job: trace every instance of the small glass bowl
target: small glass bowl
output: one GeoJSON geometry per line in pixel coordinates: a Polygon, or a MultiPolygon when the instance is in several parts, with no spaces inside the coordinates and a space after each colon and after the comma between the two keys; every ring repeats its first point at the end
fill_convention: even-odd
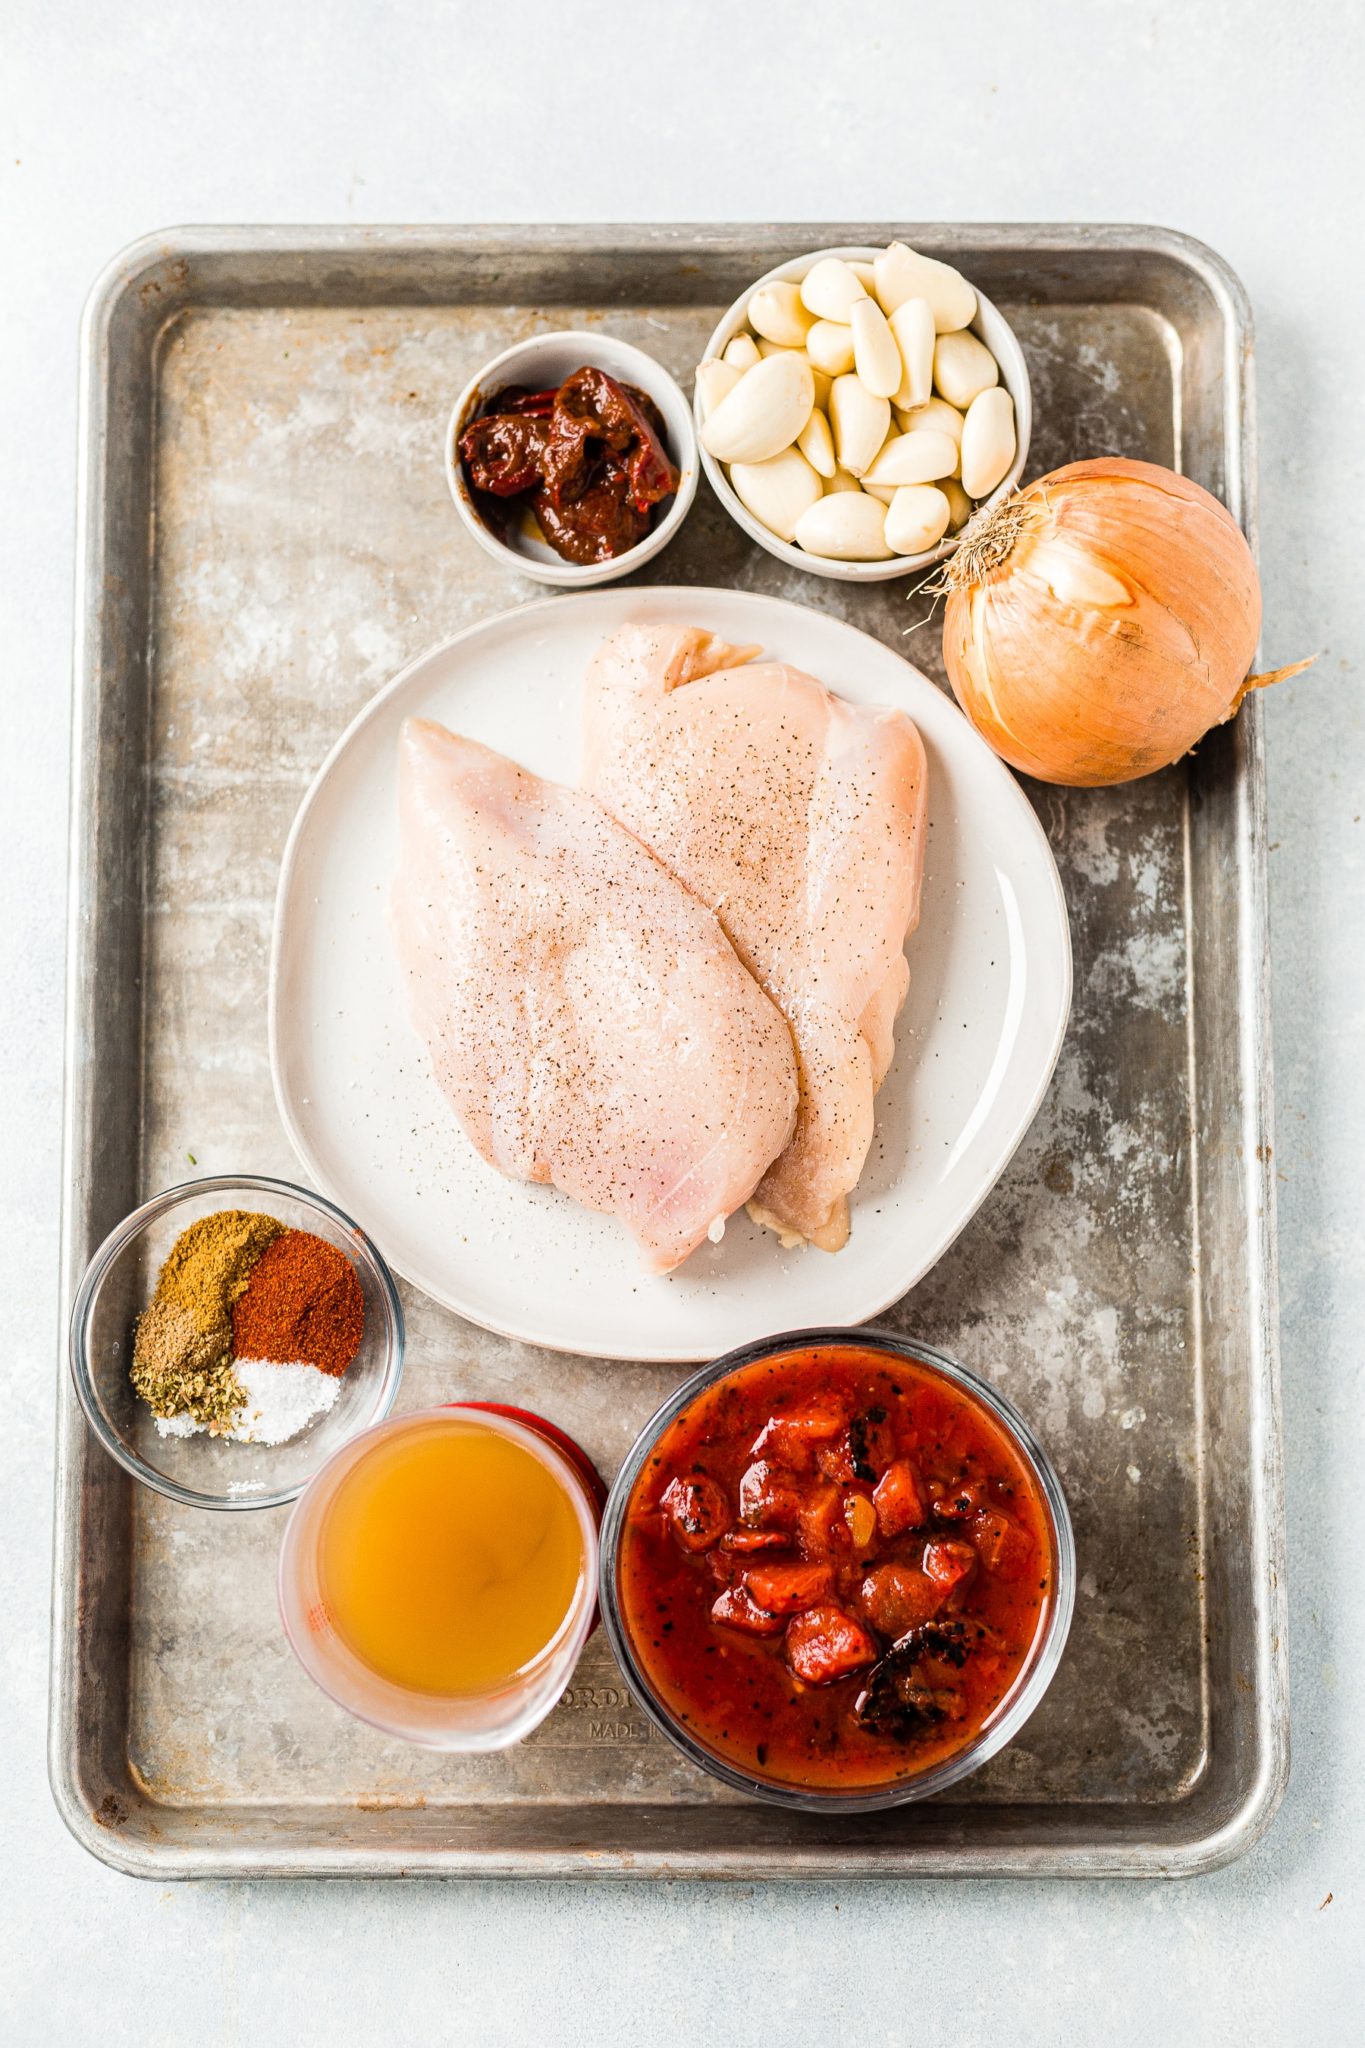
{"type": "Polygon", "coordinates": [[[280,1506],[295,1499],[312,1476],[345,1441],[388,1414],[398,1393],[404,1354],[404,1319],[392,1276],[375,1246],[343,1212],[321,1196],[274,1178],[244,1175],[206,1177],[168,1190],[135,1210],[109,1235],[90,1261],[73,1305],[69,1355],[78,1398],[93,1432],[115,1460],[137,1480],[185,1506],[231,1511],[280,1506]],[[321,1236],[352,1260],[365,1300],[365,1328],[361,1348],[342,1376],[336,1403],[288,1442],[269,1446],[209,1436],[161,1436],[129,1376],[135,1323],[153,1296],[162,1263],[182,1230],[216,1210],[236,1208],[268,1213],[285,1225],[321,1236]]]}
{"type": "Polygon", "coordinates": [[[304,1670],[336,1705],[382,1732],[423,1747],[448,1752],[487,1753],[512,1747],[543,1721],[558,1702],[596,1623],[599,1555],[600,1480],[579,1447],[542,1418],[496,1404],[456,1403],[392,1418],[342,1447],[313,1478],[289,1518],[279,1558],[278,1599],[285,1636],[304,1670]],[[410,1689],[380,1675],[356,1655],[334,1627],[321,1566],[322,1537],[330,1507],[347,1475],[382,1442],[433,1429],[484,1430],[515,1443],[545,1467],[562,1488],[574,1511],[582,1543],[582,1565],[572,1601],[556,1633],[528,1664],[495,1688],[467,1694],[431,1694],[410,1689]]]}
{"type": "Polygon", "coordinates": [[[653,1416],[634,1444],[611,1490],[602,1523],[600,1604],[604,1626],[618,1662],[653,1723],[691,1762],[733,1788],[766,1802],[807,1813],[865,1813],[931,1798],[963,1780],[1016,1736],[1049,1687],[1064,1649],[1074,1605],[1076,1570],[1073,1532],[1064,1496],[1048,1456],[1014,1407],[983,1378],[936,1349],[881,1329],[813,1329],[784,1333],[732,1351],[690,1377],[653,1416]],[[658,1696],[629,1638],[618,1590],[618,1559],[627,1506],[638,1477],[660,1437],[697,1396],[718,1381],[762,1359],[824,1347],[859,1348],[913,1361],[939,1374],[983,1406],[1012,1442],[1036,1482],[1047,1511],[1052,1541],[1054,1593],[1026,1661],[1014,1685],[971,1743],[916,1775],[844,1793],[759,1778],[705,1747],[658,1696]]]}

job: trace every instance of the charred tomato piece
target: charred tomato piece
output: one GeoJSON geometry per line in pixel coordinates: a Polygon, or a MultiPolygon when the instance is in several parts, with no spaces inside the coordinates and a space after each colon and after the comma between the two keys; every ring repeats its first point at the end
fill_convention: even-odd
{"type": "Polygon", "coordinates": [[[766,1461],[760,1460],[748,1465],[741,1478],[739,1488],[739,1508],[741,1519],[751,1527],[775,1527],[787,1530],[794,1529],[802,1512],[803,1497],[789,1476],[779,1471],[766,1461]]]}
{"type": "Polygon", "coordinates": [[[873,1499],[878,1527],[882,1536],[889,1540],[911,1529],[921,1526],[927,1518],[927,1499],[921,1479],[913,1464],[907,1458],[897,1458],[888,1465],[874,1488],[873,1499]]]}
{"type": "Polygon", "coordinates": [[[848,1551],[852,1540],[844,1509],[844,1497],[840,1489],[828,1480],[822,1478],[809,1484],[803,1489],[801,1506],[797,1521],[797,1544],[805,1557],[823,1558],[838,1550],[848,1551]]]}
{"type": "Polygon", "coordinates": [[[815,1396],[802,1407],[770,1416],[751,1447],[751,1455],[796,1470],[809,1470],[819,1446],[838,1436],[847,1424],[847,1409],[832,1396],[815,1396]]]}
{"type": "Polygon", "coordinates": [[[922,1560],[923,1573],[946,1594],[975,1568],[978,1554],[970,1543],[956,1539],[939,1538],[925,1545],[922,1560]]]}
{"type": "Polygon", "coordinates": [[[723,1591],[712,1604],[711,1617],[717,1624],[751,1635],[770,1636],[780,1634],[787,1625],[786,1616],[761,1609],[743,1584],[737,1584],[723,1591]]]}
{"type": "Polygon", "coordinates": [[[826,1685],[846,1677],[877,1660],[877,1646],[868,1631],[848,1613],[833,1604],[819,1604],[793,1617],[787,1626],[784,1653],[792,1673],[807,1685],[826,1685]]]}
{"type": "Polygon", "coordinates": [[[719,1541],[730,1519],[729,1503],[717,1482],[705,1474],[698,1473],[672,1478],[661,1497],[660,1506],[670,1523],[674,1537],[683,1550],[694,1553],[708,1550],[719,1541]]]}
{"type": "Polygon", "coordinates": [[[967,1525],[968,1533],[978,1559],[985,1569],[1006,1580],[1019,1579],[1031,1570],[1034,1558],[1034,1545],[1020,1525],[1001,1511],[993,1508],[983,1510],[972,1517],[967,1525]]]}
{"type": "Polygon", "coordinates": [[[855,1416],[850,1427],[850,1438],[856,1477],[869,1484],[874,1483],[885,1471],[897,1454],[897,1440],[884,1405],[877,1403],[855,1416]]]}
{"type": "Polygon", "coordinates": [[[977,1483],[965,1474],[954,1479],[932,1482],[930,1489],[933,1496],[931,1510],[934,1518],[945,1521],[964,1521],[975,1514],[982,1505],[981,1491],[977,1483]]]}
{"type": "Polygon", "coordinates": [[[743,1580],[757,1604],[772,1613],[788,1614],[799,1613],[827,1598],[833,1587],[833,1570],[828,1564],[797,1561],[778,1561],[747,1568],[743,1580]]]}
{"type": "Polygon", "coordinates": [[[894,1641],[925,1625],[943,1605],[948,1589],[932,1579],[917,1565],[901,1561],[892,1561],[876,1566],[864,1576],[858,1594],[858,1603],[863,1614],[880,1635],[894,1641]]]}
{"type": "Polygon", "coordinates": [[[760,1553],[769,1550],[787,1548],[791,1539],[786,1531],[778,1529],[755,1529],[740,1527],[727,1530],[720,1540],[721,1548],[726,1551],[742,1554],[760,1553]]]}

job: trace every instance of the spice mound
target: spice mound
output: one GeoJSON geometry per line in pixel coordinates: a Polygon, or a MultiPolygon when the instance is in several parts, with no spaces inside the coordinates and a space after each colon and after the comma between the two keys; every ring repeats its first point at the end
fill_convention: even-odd
{"type": "Polygon", "coordinates": [[[363,1336],[364,1302],[360,1285],[350,1261],[335,1247],[313,1234],[290,1230],[273,1239],[263,1251],[232,1311],[232,1344],[237,1358],[278,1362],[307,1362],[327,1375],[340,1375],[355,1356],[363,1336]]]}
{"type": "Polygon", "coordinates": [[[137,1323],[131,1371],[132,1386],[150,1407],[160,1434],[177,1437],[200,1432],[268,1445],[286,1442],[336,1402],[341,1375],[359,1350],[364,1330],[364,1299],[355,1270],[342,1252],[314,1234],[287,1228],[272,1216],[225,1209],[202,1218],[179,1236],[162,1266],[153,1300],[137,1323]]]}

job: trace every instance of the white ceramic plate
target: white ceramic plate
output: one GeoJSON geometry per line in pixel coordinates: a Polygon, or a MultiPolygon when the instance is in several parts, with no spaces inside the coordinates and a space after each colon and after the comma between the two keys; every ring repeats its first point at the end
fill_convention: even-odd
{"type": "Polygon", "coordinates": [[[955,1239],[997,1178],[1036,1113],[1062,1043],[1070,1001],[1071,961],[1065,902],[1047,841],[1022,790],[945,694],[889,648],[825,613],[744,591],[666,588],[601,591],[530,604],[466,630],[420,658],[382,690],[338,742],[304,800],[285,849],[276,914],[270,984],[270,1050],[277,1101],[290,1138],[312,1180],[361,1223],[399,1273],[468,1319],[521,1340],[589,1356],[693,1362],[782,1329],[858,1323],[907,1292],[955,1239]],[[928,752],[929,830],[921,923],[909,946],[911,989],[897,1029],[897,1055],[877,1102],[877,1137],[852,1204],[852,1238],[841,1253],[784,1252],[740,1212],[718,1246],[705,1245],[669,1277],[645,1275],[625,1228],[551,1190],[506,1181],[478,1157],[430,1076],[426,1055],[411,1028],[385,914],[396,854],[396,740],[405,716],[431,717],[562,781],[577,773],[581,684],[590,656],[607,635],[629,620],[690,622],[803,668],[852,701],[900,705],[916,719],[928,752]]]}

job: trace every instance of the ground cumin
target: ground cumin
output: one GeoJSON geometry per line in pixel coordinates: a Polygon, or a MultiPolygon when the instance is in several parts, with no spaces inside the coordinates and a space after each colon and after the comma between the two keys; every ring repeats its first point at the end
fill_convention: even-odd
{"type": "Polygon", "coordinates": [[[245,1396],[231,1366],[233,1351],[232,1308],[267,1247],[285,1231],[275,1218],[256,1212],[224,1209],[200,1219],[178,1236],[161,1269],[152,1302],[137,1323],[131,1372],[133,1386],[159,1418],[188,1415],[211,1429],[229,1424],[245,1396]]]}
{"type": "Polygon", "coordinates": [[[307,1362],[334,1376],[342,1373],[357,1353],[363,1336],[365,1307],[362,1289],[350,1260],[337,1248],[314,1234],[291,1230],[270,1244],[253,1270],[232,1314],[232,1351],[238,1359],[283,1362],[307,1362]]]}

